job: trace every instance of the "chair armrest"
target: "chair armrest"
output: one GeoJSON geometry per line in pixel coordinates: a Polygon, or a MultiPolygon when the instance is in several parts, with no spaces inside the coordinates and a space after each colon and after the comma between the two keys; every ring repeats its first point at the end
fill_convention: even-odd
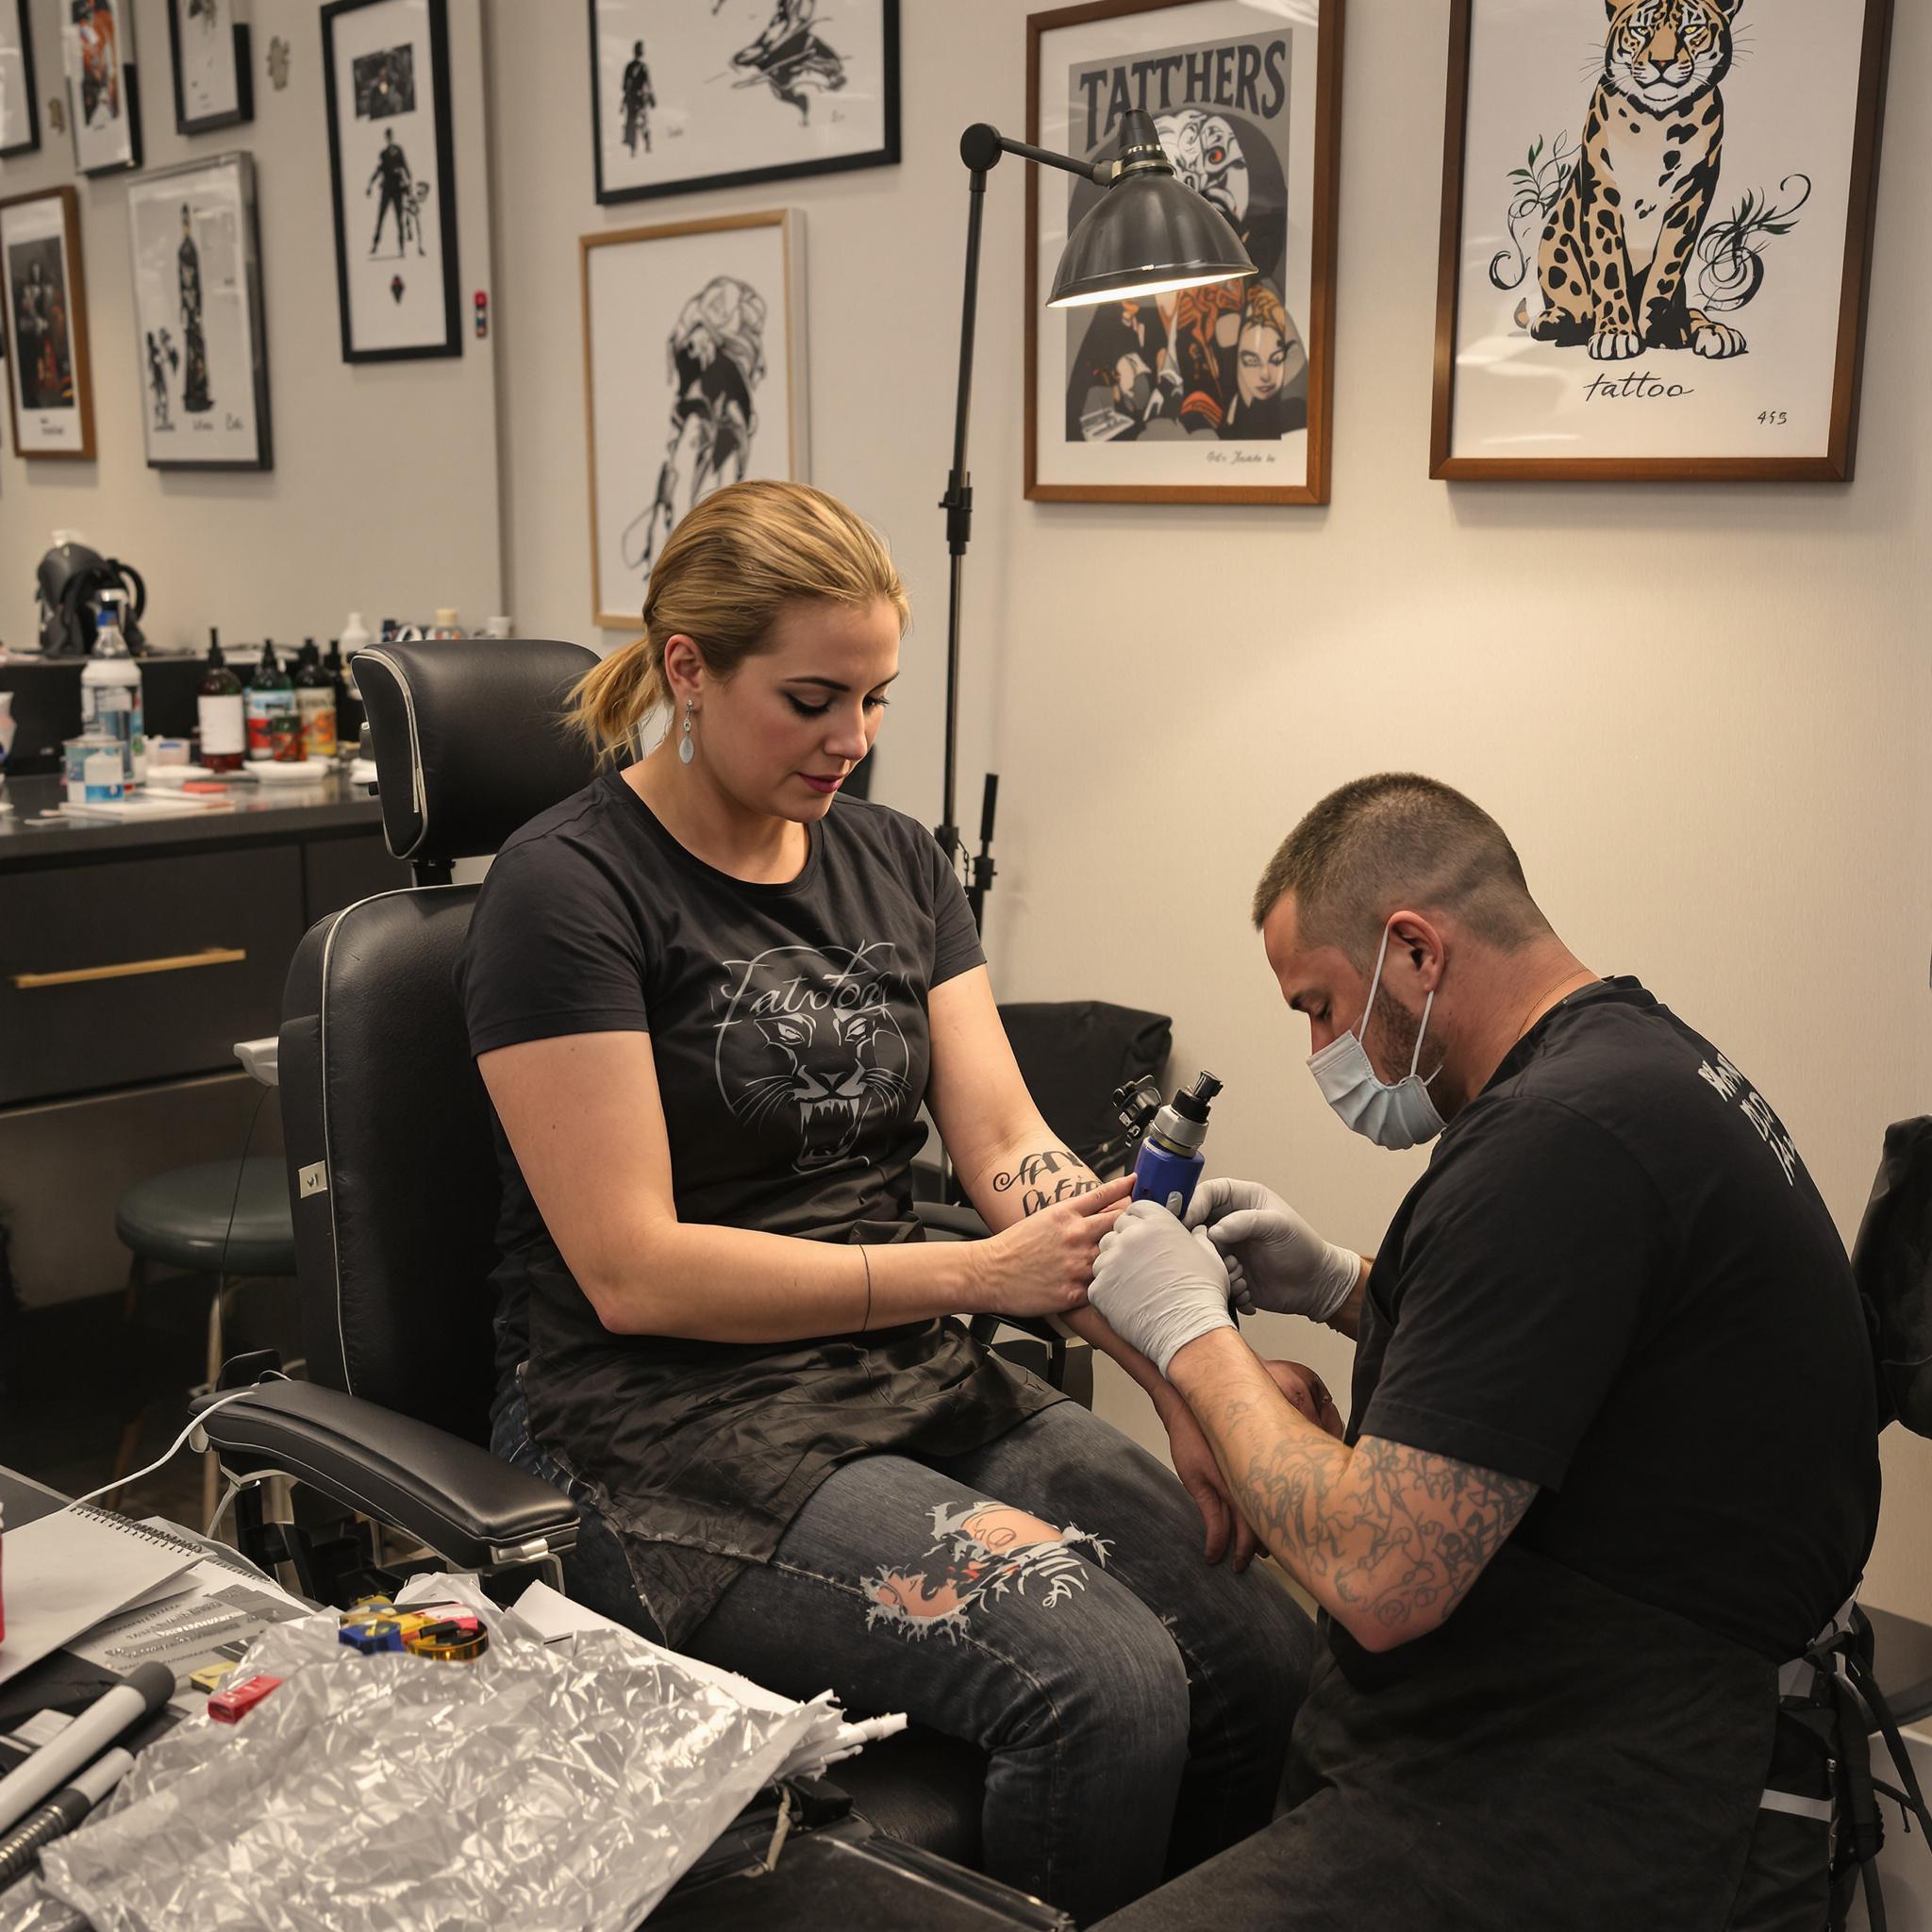
{"type": "Polygon", "coordinates": [[[274,1088],[278,1085],[278,1036],[272,1035],[259,1039],[236,1042],[233,1048],[234,1055],[251,1077],[265,1087],[274,1088]]]}
{"type": "MultiPolygon", "coordinates": [[[[561,1553],[575,1544],[578,1507],[552,1486],[460,1438],[341,1391],[305,1382],[267,1381],[205,1417],[200,1429],[220,1453],[222,1467],[238,1474],[281,1472],[363,1513],[414,1536],[448,1561],[469,1570],[561,1553]]],[[[221,1398],[210,1395],[191,1405],[197,1417],[221,1398]]]]}
{"type": "Polygon", "coordinates": [[[945,1239],[976,1240],[988,1238],[990,1231],[981,1217],[969,1208],[939,1202],[920,1200],[913,1203],[914,1217],[929,1234],[937,1234],[945,1239]]]}

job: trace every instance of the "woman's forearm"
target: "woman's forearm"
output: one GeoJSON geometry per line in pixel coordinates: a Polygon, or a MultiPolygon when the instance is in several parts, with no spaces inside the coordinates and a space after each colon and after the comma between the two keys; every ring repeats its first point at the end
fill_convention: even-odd
{"type": "Polygon", "coordinates": [[[974,1243],[948,1241],[844,1245],[718,1225],[670,1223],[654,1229],[628,1264],[595,1274],[581,1270],[576,1277],[607,1329],[618,1334],[644,1334],[734,1343],[786,1341],[874,1330],[955,1313],[979,1313],[985,1299],[974,1243]]]}

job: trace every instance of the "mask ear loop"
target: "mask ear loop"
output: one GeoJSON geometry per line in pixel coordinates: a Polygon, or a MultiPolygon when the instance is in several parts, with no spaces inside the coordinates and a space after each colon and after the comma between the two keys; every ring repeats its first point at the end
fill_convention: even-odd
{"type": "Polygon", "coordinates": [[[1374,999],[1385,962],[1391,928],[1385,924],[1381,944],[1362,1020],[1354,1033],[1357,1042],[1365,1048],[1366,1028],[1372,1015],[1374,999]]]}

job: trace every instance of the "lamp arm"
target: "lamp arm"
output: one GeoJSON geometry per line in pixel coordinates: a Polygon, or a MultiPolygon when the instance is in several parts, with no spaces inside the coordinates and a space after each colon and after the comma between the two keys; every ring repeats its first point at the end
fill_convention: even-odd
{"type": "Polygon", "coordinates": [[[982,174],[991,170],[1005,153],[1064,171],[1104,186],[1113,180],[1114,162],[1091,162],[1006,137],[989,124],[980,123],[970,126],[962,135],[960,142],[961,159],[970,170],[982,174]]]}

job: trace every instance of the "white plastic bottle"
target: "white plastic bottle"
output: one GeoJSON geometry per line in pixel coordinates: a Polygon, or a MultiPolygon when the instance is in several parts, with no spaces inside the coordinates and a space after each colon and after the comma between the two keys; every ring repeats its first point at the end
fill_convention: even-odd
{"type": "Polygon", "coordinates": [[[95,645],[81,675],[82,734],[100,733],[117,738],[123,745],[124,773],[128,782],[144,782],[146,757],[141,672],[128,652],[117,620],[115,606],[104,597],[105,606],[97,615],[95,645]]]}

